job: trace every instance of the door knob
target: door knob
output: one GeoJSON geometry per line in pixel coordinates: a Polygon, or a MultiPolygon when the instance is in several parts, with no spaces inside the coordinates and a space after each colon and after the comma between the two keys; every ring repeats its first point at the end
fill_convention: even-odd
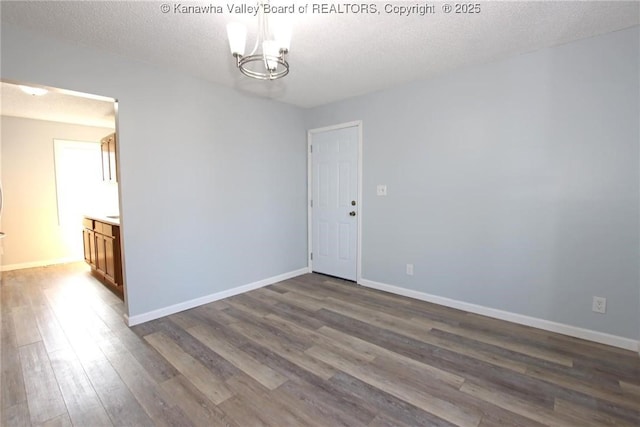
{"type": "Polygon", "coordinates": [[[348,214],[353,217],[356,216],[356,212],[354,211],[352,211],[348,214]]]}

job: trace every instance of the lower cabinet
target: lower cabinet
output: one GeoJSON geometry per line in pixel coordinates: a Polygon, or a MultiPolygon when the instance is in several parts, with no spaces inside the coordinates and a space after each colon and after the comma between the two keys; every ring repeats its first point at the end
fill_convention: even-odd
{"type": "Polygon", "coordinates": [[[93,229],[83,228],[84,253],[84,258],[86,262],[94,268],[96,267],[95,260],[96,256],[95,245],[95,234],[93,229]]]}
{"type": "Polygon", "coordinates": [[[122,272],[122,267],[120,249],[120,231],[119,226],[105,223],[94,219],[85,218],[83,223],[84,257],[86,262],[92,267],[92,271],[105,285],[111,289],[123,299],[122,272]]]}

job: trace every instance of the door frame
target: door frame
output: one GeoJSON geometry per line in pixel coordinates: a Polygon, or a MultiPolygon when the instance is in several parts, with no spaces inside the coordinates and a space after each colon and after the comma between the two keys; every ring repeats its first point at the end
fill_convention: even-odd
{"type": "Polygon", "coordinates": [[[307,133],[307,215],[308,247],[307,256],[309,273],[313,272],[313,261],[311,257],[313,246],[313,211],[311,207],[311,203],[313,192],[313,178],[312,155],[311,144],[312,146],[312,136],[319,133],[347,128],[356,127],[358,131],[357,179],[357,198],[358,202],[356,206],[357,233],[356,274],[356,283],[360,284],[362,276],[361,267],[362,239],[362,231],[363,193],[362,188],[363,166],[362,156],[363,150],[363,125],[362,120],[358,120],[319,128],[309,129],[307,133]]]}

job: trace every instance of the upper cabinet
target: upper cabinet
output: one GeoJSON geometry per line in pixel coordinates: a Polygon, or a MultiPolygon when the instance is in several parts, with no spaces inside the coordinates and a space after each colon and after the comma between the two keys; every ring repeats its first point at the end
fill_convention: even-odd
{"type": "Polygon", "coordinates": [[[109,182],[117,182],[117,177],[116,170],[117,172],[116,159],[116,134],[114,133],[107,136],[101,140],[102,169],[103,180],[109,182]]]}

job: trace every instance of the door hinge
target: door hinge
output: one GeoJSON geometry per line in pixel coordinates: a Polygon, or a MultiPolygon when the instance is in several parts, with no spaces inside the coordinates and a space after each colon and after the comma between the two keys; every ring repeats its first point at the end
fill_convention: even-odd
{"type": "Polygon", "coordinates": [[[310,207],[313,207],[313,200],[310,200],[310,207]]]}
{"type": "Polygon", "coordinates": [[[314,152],[313,151],[313,147],[314,146],[310,145],[310,153],[314,152]]]}
{"type": "Polygon", "coordinates": [[[313,253],[310,253],[310,259],[313,260],[313,253]]]}

